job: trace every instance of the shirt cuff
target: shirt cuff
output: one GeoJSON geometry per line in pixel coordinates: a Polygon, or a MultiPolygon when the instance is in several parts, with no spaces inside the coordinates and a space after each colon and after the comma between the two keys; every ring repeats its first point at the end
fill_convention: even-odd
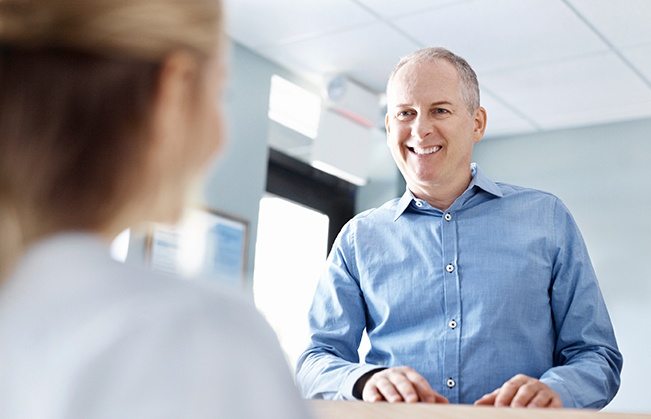
{"type": "Polygon", "coordinates": [[[387,368],[382,366],[368,364],[364,364],[355,369],[349,373],[344,382],[341,388],[340,393],[344,400],[359,400],[353,394],[353,390],[356,383],[362,376],[369,372],[382,370],[387,368]]]}
{"type": "Polygon", "coordinates": [[[540,381],[549,386],[553,390],[559,394],[562,403],[564,408],[576,408],[580,406],[577,406],[573,396],[564,383],[560,380],[554,379],[555,378],[541,377],[540,381]]]}

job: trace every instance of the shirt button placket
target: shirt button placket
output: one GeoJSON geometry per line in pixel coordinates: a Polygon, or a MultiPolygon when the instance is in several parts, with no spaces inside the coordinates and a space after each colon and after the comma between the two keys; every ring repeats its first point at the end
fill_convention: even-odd
{"type": "Polygon", "coordinates": [[[451,212],[443,212],[440,219],[442,256],[444,263],[444,279],[443,283],[445,307],[444,327],[448,332],[444,339],[444,365],[441,372],[446,391],[445,395],[451,403],[459,403],[459,396],[460,390],[458,384],[460,365],[459,353],[460,337],[459,329],[460,319],[460,281],[458,261],[458,242],[456,216],[451,212]]]}

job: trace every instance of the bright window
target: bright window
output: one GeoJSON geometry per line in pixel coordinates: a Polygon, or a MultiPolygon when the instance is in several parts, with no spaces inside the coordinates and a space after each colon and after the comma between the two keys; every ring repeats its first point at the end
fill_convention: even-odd
{"type": "Polygon", "coordinates": [[[323,273],[326,257],[329,220],[327,216],[316,211],[279,197],[268,195],[261,200],[257,234],[253,289],[256,306],[262,313],[275,331],[292,370],[298,358],[309,342],[309,334],[307,316],[319,276],[323,273]]]}
{"type": "MultiPolygon", "coordinates": [[[[319,277],[323,274],[325,267],[329,220],[327,216],[312,209],[282,198],[268,194],[260,201],[260,208],[256,246],[253,292],[256,306],[265,317],[276,333],[289,365],[293,371],[299,356],[307,347],[310,337],[307,317],[319,277]]],[[[364,331],[358,352],[363,363],[370,346],[367,334],[364,331]]]]}
{"type": "Polygon", "coordinates": [[[321,109],[321,97],[302,88],[277,75],[273,75],[271,79],[271,85],[268,114],[269,118],[312,139],[316,138],[318,129],[321,109]]]}

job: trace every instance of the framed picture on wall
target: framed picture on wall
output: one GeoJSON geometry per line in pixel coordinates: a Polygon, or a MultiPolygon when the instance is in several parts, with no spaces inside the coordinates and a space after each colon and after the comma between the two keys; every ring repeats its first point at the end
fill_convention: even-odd
{"type": "Polygon", "coordinates": [[[154,223],[148,235],[147,246],[147,256],[148,264],[153,270],[175,274],[189,278],[206,278],[232,284],[243,284],[246,265],[248,222],[213,210],[194,208],[189,210],[178,225],[174,226],[154,223]]]}

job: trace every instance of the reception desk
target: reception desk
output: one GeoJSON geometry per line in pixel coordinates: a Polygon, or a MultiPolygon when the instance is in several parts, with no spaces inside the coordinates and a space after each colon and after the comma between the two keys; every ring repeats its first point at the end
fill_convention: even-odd
{"type": "Polygon", "coordinates": [[[554,418],[567,419],[651,419],[651,414],[608,413],[591,410],[559,409],[522,409],[478,407],[463,405],[439,405],[419,403],[413,404],[366,403],[355,401],[333,401],[313,400],[308,402],[314,415],[314,419],[453,419],[550,419],[554,418]]]}

